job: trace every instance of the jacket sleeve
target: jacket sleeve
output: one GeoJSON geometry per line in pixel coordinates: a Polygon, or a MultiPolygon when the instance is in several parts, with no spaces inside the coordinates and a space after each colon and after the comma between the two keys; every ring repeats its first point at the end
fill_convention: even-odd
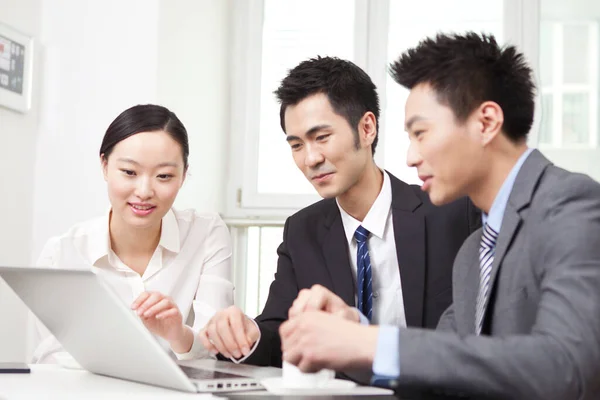
{"type": "Polygon", "coordinates": [[[401,372],[398,382],[399,387],[415,385],[503,398],[526,399],[597,399],[600,391],[600,287],[600,185],[584,185],[580,182],[566,190],[553,189],[559,199],[547,198],[542,220],[535,229],[536,234],[527,236],[529,255],[524,255],[536,270],[543,271],[539,280],[540,296],[534,323],[529,333],[497,336],[459,336],[452,332],[427,331],[418,329],[402,329],[399,336],[401,372]]]}

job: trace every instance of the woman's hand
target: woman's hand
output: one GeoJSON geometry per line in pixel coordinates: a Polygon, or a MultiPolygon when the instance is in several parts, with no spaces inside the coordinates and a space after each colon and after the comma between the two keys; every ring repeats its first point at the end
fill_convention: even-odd
{"type": "Polygon", "coordinates": [[[147,329],[151,332],[167,340],[175,353],[186,353],[191,349],[193,342],[193,333],[190,328],[184,325],[182,315],[178,307],[171,297],[162,294],[158,292],[144,292],[132,303],[131,307],[140,317],[147,329]]]}

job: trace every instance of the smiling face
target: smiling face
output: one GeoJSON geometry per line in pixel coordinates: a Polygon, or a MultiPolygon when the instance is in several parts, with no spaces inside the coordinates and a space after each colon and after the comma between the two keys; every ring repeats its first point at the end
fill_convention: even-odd
{"type": "Polygon", "coordinates": [[[162,219],[172,206],[185,177],[184,164],[181,145],[164,131],[154,131],[134,134],[116,144],[108,158],[101,157],[103,172],[108,188],[108,194],[112,208],[112,218],[118,218],[127,226],[138,228],[150,228],[159,226],[162,219]]]}
{"type": "Polygon", "coordinates": [[[357,147],[355,133],[345,118],[335,113],[326,95],[319,92],[304,99],[295,105],[288,106],[285,111],[285,124],[287,140],[291,148],[295,163],[323,198],[333,198],[344,194],[359,182],[367,167],[372,161],[371,143],[376,136],[375,119],[374,115],[368,111],[358,124],[359,142],[357,147]]]}
{"type": "Polygon", "coordinates": [[[438,98],[434,90],[427,84],[419,84],[412,89],[406,103],[406,127],[410,140],[407,161],[408,166],[417,168],[420,179],[424,181],[422,189],[428,193],[433,203],[437,205],[445,204],[470,193],[485,174],[486,169],[485,148],[486,141],[484,124],[481,122],[479,112],[475,112],[462,123],[457,122],[452,109],[438,102],[438,98]]]}

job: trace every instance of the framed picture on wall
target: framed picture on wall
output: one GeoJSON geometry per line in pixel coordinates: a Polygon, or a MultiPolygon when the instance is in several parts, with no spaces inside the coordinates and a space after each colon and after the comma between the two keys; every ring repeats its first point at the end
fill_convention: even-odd
{"type": "Polygon", "coordinates": [[[0,106],[20,112],[25,113],[30,109],[31,105],[32,79],[33,57],[33,39],[30,37],[0,22],[0,106]]]}

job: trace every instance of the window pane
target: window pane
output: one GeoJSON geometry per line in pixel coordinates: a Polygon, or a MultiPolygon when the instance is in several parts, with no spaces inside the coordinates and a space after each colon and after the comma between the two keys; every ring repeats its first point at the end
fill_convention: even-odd
{"type": "Polygon", "coordinates": [[[541,69],[540,74],[541,86],[551,86],[553,82],[553,60],[554,54],[553,43],[555,43],[554,34],[554,25],[550,23],[546,23],[542,22],[540,28],[541,28],[540,39],[540,63],[543,67],[541,69]]]}
{"type": "Polygon", "coordinates": [[[277,267],[277,248],[281,244],[283,236],[283,227],[255,227],[248,227],[248,241],[246,258],[247,262],[246,269],[246,286],[244,312],[249,316],[253,318],[257,316],[263,309],[267,299],[270,286],[273,280],[277,267]]]}
{"type": "MultiPolygon", "coordinates": [[[[423,0],[415,2],[400,0],[390,0],[390,24],[388,38],[388,61],[396,60],[403,51],[418,44],[419,41],[438,32],[458,32],[474,31],[494,34],[498,41],[502,42],[503,0],[493,0],[486,2],[485,8],[481,6],[481,2],[474,0],[458,0],[454,1],[440,0],[423,0]]],[[[407,135],[404,130],[404,105],[409,92],[402,88],[388,77],[386,87],[387,106],[383,114],[385,125],[384,166],[397,177],[409,183],[420,183],[415,169],[406,167],[406,156],[409,143],[407,135]]]]}
{"type": "Polygon", "coordinates": [[[542,96],[541,103],[542,108],[540,132],[539,140],[540,144],[551,145],[553,142],[552,137],[553,133],[552,129],[553,117],[553,96],[550,94],[546,94],[542,96]]]}
{"type": "Polygon", "coordinates": [[[334,56],[352,60],[354,56],[354,1],[342,0],[265,0],[262,48],[261,97],[258,169],[258,179],[257,190],[261,193],[314,194],[314,189],[295,165],[279,121],[279,107],[273,94],[288,71],[303,60],[317,56],[334,56]]]}
{"type": "Polygon", "coordinates": [[[563,29],[564,65],[564,83],[589,83],[589,65],[590,61],[589,40],[589,29],[587,24],[565,24],[563,29]]]}
{"type": "MultiPolygon", "coordinates": [[[[540,39],[541,48],[549,47],[555,53],[550,63],[541,58],[539,76],[552,75],[552,82],[542,81],[542,93],[553,93],[554,98],[553,121],[546,120],[546,126],[551,123],[556,147],[544,149],[545,155],[557,165],[573,171],[586,173],[600,181],[600,150],[598,146],[598,86],[599,74],[598,61],[600,48],[599,43],[598,22],[600,18],[600,2],[593,0],[564,1],[560,0],[540,0],[540,18],[542,29],[540,39]],[[545,25],[553,25],[553,35],[544,34],[545,25]]],[[[540,142],[546,141],[547,132],[541,131],[540,142]]]]}
{"type": "Polygon", "coordinates": [[[253,318],[257,316],[259,312],[259,300],[260,254],[260,227],[249,227],[247,233],[247,240],[246,263],[245,267],[246,269],[245,300],[243,309],[245,314],[253,318]]]}
{"type": "Polygon", "coordinates": [[[589,142],[588,134],[589,132],[589,99],[587,94],[565,94],[563,97],[563,143],[567,145],[572,144],[584,144],[589,142]]]}
{"type": "Polygon", "coordinates": [[[259,291],[259,313],[264,308],[268,295],[270,286],[273,280],[277,267],[277,259],[278,261],[277,248],[281,244],[283,237],[283,228],[277,227],[263,227],[261,231],[260,262],[259,291]]]}

